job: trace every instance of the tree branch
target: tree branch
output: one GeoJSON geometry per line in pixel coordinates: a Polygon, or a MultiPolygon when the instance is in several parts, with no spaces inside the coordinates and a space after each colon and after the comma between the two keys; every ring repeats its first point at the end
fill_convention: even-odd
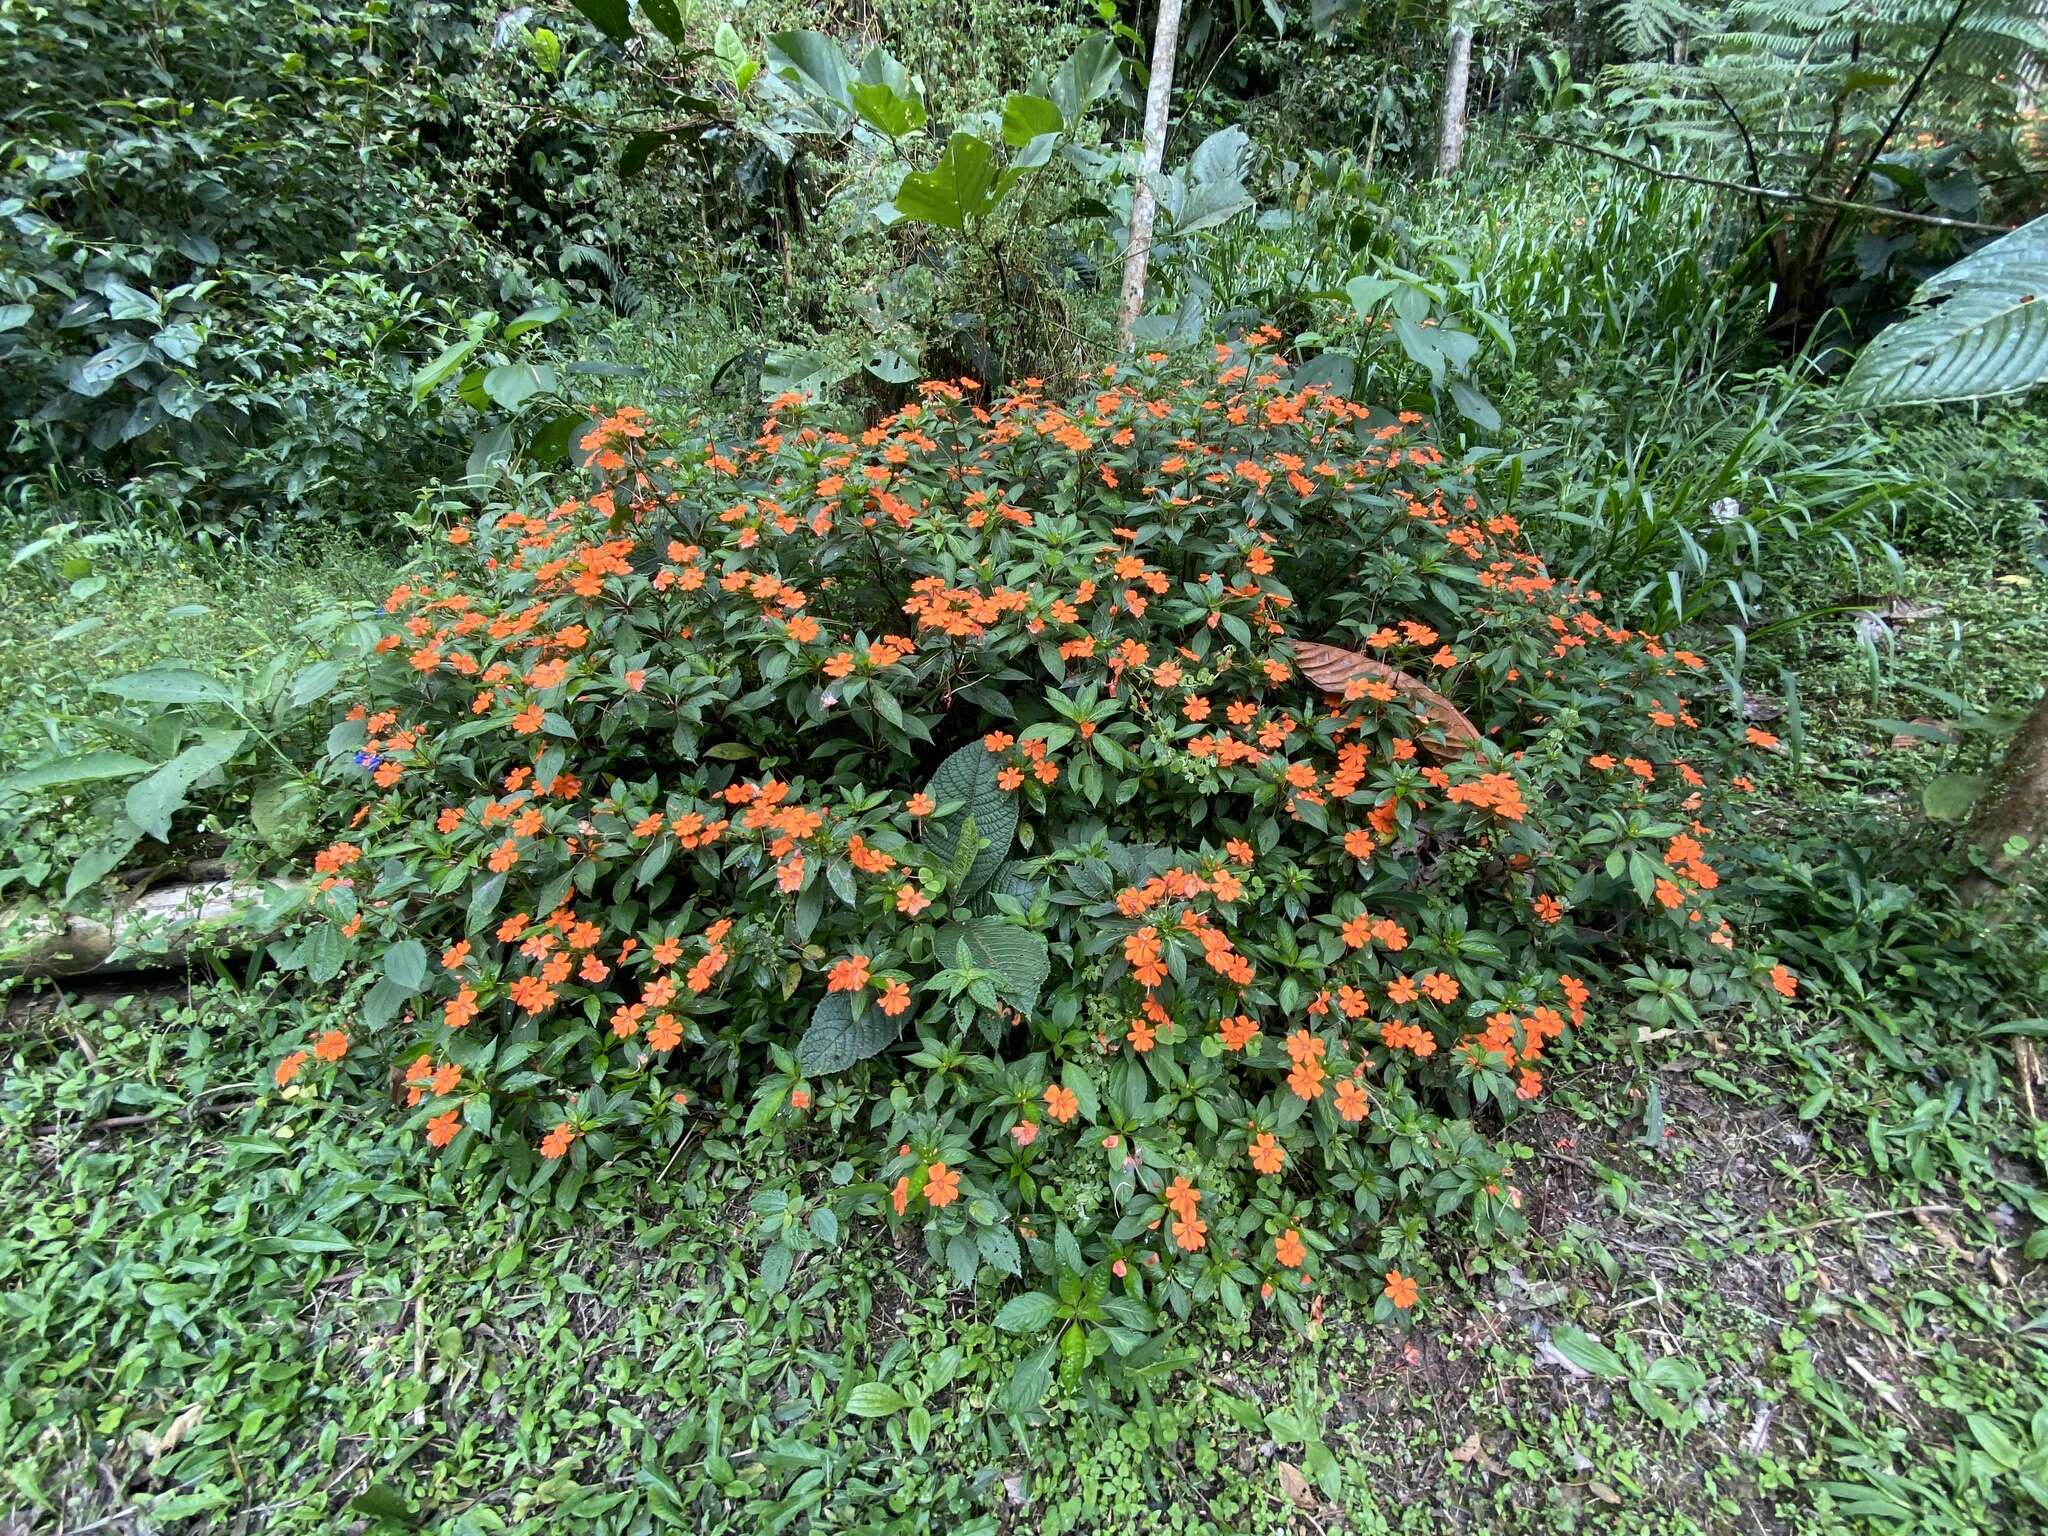
{"type": "Polygon", "coordinates": [[[1604,148],[1560,137],[1523,130],[1511,130],[1521,139],[1551,144],[1608,159],[1631,169],[1663,179],[1711,187],[1783,204],[1803,204],[1872,214],[1876,216],[1938,227],[1995,234],[2010,233],[2015,226],[1988,224],[1781,189],[1761,187],[1715,177],[1657,167],[1604,148]]]}

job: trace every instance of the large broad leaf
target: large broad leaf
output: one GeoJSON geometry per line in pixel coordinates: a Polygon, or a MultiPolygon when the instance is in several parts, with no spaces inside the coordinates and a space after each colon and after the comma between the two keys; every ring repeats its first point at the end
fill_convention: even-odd
{"type": "Polygon", "coordinates": [[[1115,84],[1121,65],[1114,39],[1106,31],[1090,34],[1055,74],[1048,88],[1048,95],[1069,125],[1075,122],[1087,108],[1115,84]]]}
{"type": "Polygon", "coordinates": [[[882,1014],[879,1009],[862,1003],[857,1009],[851,993],[829,993],[818,1005],[796,1051],[799,1065],[806,1075],[826,1075],[841,1071],[880,1052],[896,1039],[900,1031],[899,1023],[882,1014]]]}
{"type": "Polygon", "coordinates": [[[161,667],[121,676],[95,685],[101,691],[130,700],[159,703],[231,703],[239,700],[239,691],[231,685],[189,668],[161,667]]]}
{"type": "Polygon", "coordinates": [[[629,14],[628,0],[571,0],[575,8],[610,39],[622,42],[631,38],[633,30],[629,14]]]}
{"type": "Polygon", "coordinates": [[[534,395],[552,393],[558,388],[556,372],[552,367],[522,363],[495,366],[485,373],[482,383],[483,390],[494,403],[508,411],[519,411],[534,395]]]}
{"type": "Polygon", "coordinates": [[[765,57],[771,73],[812,96],[851,110],[850,86],[855,78],[843,50],[834,39],[817,31],[792,31],[773,34],[768,40],[765,57]]]}
{"type": "Polygon", "coordinates": [[[1210,182],[1241,182],[1248,170],[1251,142],[1248,134],[1241,128],[1233,126],[1210,134],[1194,151],[1189,164],[1191,180],[1198,184],[1210,182]]]}
{"type": "Polygon", "coordinates": [[[229,762],[239,749],[247,733],[238,730],[210,735],[182,752],[147,777],[130,787],[124,807],[129,820],[159,841],[169,842],[171,817],[184,806],[187,795],[194,785],[229,762]]]}
{"type": "Polygon", "coordinates": [[[903,180],[894,199],[895,208],[904,218],[962,232],[970,221],[984,217],[994,206],[995,167],[993,146],[976,135],[955,132],[932,170],[909,173],[903,180]]]}
{"type": "Polygon", "coordinates": [[[1884,331],[1863,352],[1841,387],[1842,402],[1854,407],[1923,404],[1974,399],[2022,391],[2048,380],[2048,216],[2041,217],[1989,244],[1923,283],[1915,295],[1917,310],[1884,331]]]}
{"type": "Polygon", "coordinates": [[[964,945],[972,965],[998,975],[997,990],[1004,1002],[1022,1014],[1033,1010],[1050,969],[1049,946],[1042,934],[990,916],[947,925],[934,936],[938,959],[947,966],[956,965],[959,949],[964,945]]]}
{"type": "Polygon", "coordinates": [[[955,899],[965,898],[985,885],[1008,855],[1018,822],[1017,799],[997,785],[998,762],[978,740],[954,752],[939,766],[924,792],[941,807],[957,803],[960,808],[933,821],[926,830],[924,844],[941,868],[951,868],[968,821],[984,844],[975,854],[963,878],[952,888],[955,899]]]}
{"type": "Polygon", "coordinates": [[[131,776],[149,771],[154,765],[130,754],[107,749],[73,755],[18,771],[0,779],[0,797],[41,789],[131,776]]]}
{"type": "Polygon", "coordinates": [[[1355,387],[1357,366],[1354,358],[1344,352],[1328,351],[1309,361],[1296,370],[1292,380],[1292,387],[1298,391],[1314,387],[1348,399],[1355,387]]]}
{"type": "Polygon", "coordinates": [[[925,124],[927,112],[919,90],[903,65],[883,48],[872,48],[863,59],[858,79],[849,87],[850,104],[863,121],[893,139],[915,131],[925,124]]]}
{"type": "Polygon", "coordinates": [[[641,12],[673,46],[682,47],[685,41],[684,21],[676,0],[640,0],[641,12]]]}
{"type": "Polygon", "coordinates": [[[1021,149],[1043,135],[1058,134],[1066,124],[1058,106],[1047,98],[1021,93],[1013,93],[1004,100],[1002,119],[1002,135],[1005,143],[1014,149],[1021,149]]]}

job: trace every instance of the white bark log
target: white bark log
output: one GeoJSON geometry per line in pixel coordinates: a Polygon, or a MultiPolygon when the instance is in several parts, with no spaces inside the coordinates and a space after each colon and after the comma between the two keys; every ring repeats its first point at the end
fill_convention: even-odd
{"type": "Polygon", "coordinates": [[[194,949],[209,947],[232,952],[246,952],[256,937],[244,924],[250,912],[264,904],[267,892],[261,887],[241,880],[225,879],[150,889],[132,903],[100,919],[21,909],[0,917],[0,974],[67,977],[104,969],[118,971],[178,967],[194,949]],[[161,942],[161,950],[133,950],[118,961],[111,958],[124,946],[161,942]]]}
{"type": "Polygon", "coordinates": [[[1161,169],[1168,123],[1171,87],[1181,18],[1181,0],[1160,0],[1145,108],[1142,143],[1138,171],[1132,190],[1129,239],[1122,280],[1118,311],[1118,338],[1123,350],[1130,350],[1135,322],[1143,305],[1156,208],[1151,182],[1161,169]]]}
{"type": "Polygon", "coordinates": [[[1439,176],[1450,175],[1457,170],[1461,161],[1466,129],[1466,106],[1469,84],[1470,58],[1473,35],[1469,28],[1457,26],[1450,33],[1450,50],[1443,99],[1436,170],[1439,176]]]}

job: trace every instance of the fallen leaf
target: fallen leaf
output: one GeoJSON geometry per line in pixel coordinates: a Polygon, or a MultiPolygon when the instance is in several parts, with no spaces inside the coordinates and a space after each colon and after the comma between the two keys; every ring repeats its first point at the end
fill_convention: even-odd
{"type": "Polygon", "coordinates": [[[203,1420],[206,1406],[203,1401],[191,1404],[175,1417],[160,1436],[142,1435],[143,1448],[150,1457],[149,1474],[154,1475],[158,1463],[181,1443],[203,1420]]]}
{"type": "Polygon", "coordinates": [[[1471,1431],[1460,1445],[1447,1454],[1452,1462],[1467,1463],[1480,1459],[1483,1455],[1483,1446],[1480,1433],[1476,1429],[1471,1431]]]}
{"type": "Polygon", "coordinates": [[[1459,758],[1482,739],[1479,730],[1451,701],[1411,675],[1359,652],[1314,642],[1296,642],[1294,650],[1304,676],[1322,691],[1341,696],[1353,680],[1368,679],[1382,682],[1418,706],[1443,739],[1438,742],[1425,737],[1417,744],[1441,761],[1459,758]]]}
{"type": "Polygon", "coordinates": [[[1314,1508],[1317,1502],[1308,1482],[1299,1468],[1293,1463],[1284,1460],[1275,1462],[1283,1496],[1301,1508],[1314,1508]]]}
{"type": "Polygon", "coordinates": [[[1619,1493],[1610,1486],[1598,1480],[1588,1482],[1586,1487],[1589,1494],[1602,1502],[1612,1505],[1618,1505],[1623,1502],[1619,1493]]]}

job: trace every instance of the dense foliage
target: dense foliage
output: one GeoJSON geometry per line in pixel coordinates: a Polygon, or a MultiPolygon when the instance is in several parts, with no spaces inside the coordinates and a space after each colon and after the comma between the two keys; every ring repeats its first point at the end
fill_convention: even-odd
{"type": "Polygon", "coordinates": [[[423,478],[461,460],[453,439],[406,411],[406,382],[438,330],[470,308],[519,295],[521,264],[488,263],[485,244],[438,191],[432,132],[448,113],[444,79],[461,74],[483,42],[466,5],[370,5],[333,12],[280,0],[248,6],[209,0],[0,8],[0,66],[16,86],[0,119],[0,343],[8,440],[0,469],[10,488],[44,481],[60,507],[118,506],[216,537],[243,533],[275,542],[290,524],[320,519],[381,528],[423,478]]]}
{"type": "MultiPolygon", "coordinates": [[[[1487,1129],[1540,1089],[1545,1044],[1621,1005],[1591,988],[1611,981],[1654,1024],[1791,991],[1794,979],[1732,930],[1714,895],[1744,780],[1695,656],[1611,625],[1445,469],[1420,427],[1291,383],[1277,356],[1224,350],[1208,372],[1149,356],[1071,402],[939,382],[885,422],[850,434],[792,395],[751,442],[669,447],[631,410],[590,429],[590,468],[564,500],[523,499],[451,531],[448,555],[394,591],[355,705],[329,745],[359,786],[317,871],[330,917],[291,957],[325,981],[352,961],[374,975],[360,1039],[327,1038],[316,1056],[397,1063],[418,1107],[406,1126],[457,1159],[492,1152],[528,1188],[645,1138],[674,1142],[696,1094],[749,1096],[757,1126],[784,1115],[821,1121],[964,1283],[981,1265],[1103,1285],[1175,1307],[1366,1269],[1405,1308],[1432,1219],[1487,1237],[1519,1226],[1514,1150],[1487,1129]]],[[[1066,1350],[1124,1352],[1141,1310],[1066,1350]]]]}

